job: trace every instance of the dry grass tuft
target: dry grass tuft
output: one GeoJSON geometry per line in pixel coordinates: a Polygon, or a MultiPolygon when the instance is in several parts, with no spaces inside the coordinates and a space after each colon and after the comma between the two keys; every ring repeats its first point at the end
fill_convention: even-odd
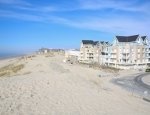
{"type": "Polygon", "coordinates": [[[1,68],[0,69],[0,77],[9,76],[14,75],[19,71],[24,68],[24,64],[14,65],[15,64],[12,64],[5,66],[1,68]]]}
{"type": "Polygon", "coordinates": [[[82,63],[78,63],[83,66],[87,66],[87,67],[99,70],[102,70],[106,72],[114,73],[118,73],[121,69],[119,69],[115,68],[102,65],[101,65],[97,63],[92,63],[88,64],[82,63]]]}

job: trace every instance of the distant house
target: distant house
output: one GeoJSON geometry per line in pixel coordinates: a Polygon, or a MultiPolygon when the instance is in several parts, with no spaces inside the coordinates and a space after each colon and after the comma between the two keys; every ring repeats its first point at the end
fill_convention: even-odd
{"type": "Polygon", "coordinates": [[[64,54],[64,50],[62,49],[52,49],[44,48],[40,48],[42,49],[38,49],[40,50],[36,52],[39,54],[43,54],[52,53],[57,53],[64,54]]]}
{"type": "Polygon", "coordinates": [[[49,50],[51,49],[46,48],[41,48],[40,50],[39,48],[38,54],[46,54],[51,51],[49,50]]]}

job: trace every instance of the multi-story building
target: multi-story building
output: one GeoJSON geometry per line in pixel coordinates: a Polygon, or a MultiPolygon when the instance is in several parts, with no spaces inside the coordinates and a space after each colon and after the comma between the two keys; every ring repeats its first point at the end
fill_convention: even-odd
{"type": "Polygon", "coordinates": [[[84,63],[91,63],[98,62],[98,58],[99,54],[98,49],[99,48],[98,45],[99,42],[98,41],[86,40],[82,40],[80,50],[80,55],[79,62],[84,63]]]}
{"type": "Polygon", "coordinates": [[[104,59],[106,60],[103,60],[105,65],[117,68],[126,69],[134,68],[135,69],[141,68],[145,68],[149,65],[150,61],[150,52],[149,41],[146,36],[132,35],[134,36],[116,36],[114,40],[112,45],[110,45],[104,49],[104,53],[103,58],[104,59]]]}
{"type": "Polygon", "coordinates": [[[99,44],[99,53],[100,51],[99,56],[99,64],[101,65],[105,65],[105,64],[107,57],[106,57],[108,54],[107,50],[108,48],[111,44],[108,42],[101,41],[99,44]]]}
{"type": "Polygon", "coordinates": [[[84,63],[102,63],[102,61],[100,57],[101,55],[102,57],[102,53],[106,46],[108,46],[109,43],[107,42],[102,41],[102,42],[90,40],[82,40],[80,49],[80,53],[79,62],[84,63]]]}

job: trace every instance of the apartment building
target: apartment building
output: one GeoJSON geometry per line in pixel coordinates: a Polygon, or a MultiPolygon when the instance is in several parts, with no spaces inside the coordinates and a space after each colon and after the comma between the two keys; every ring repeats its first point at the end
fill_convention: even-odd
{"type": "Polygon", "coordinates": [[[150,52],[149,41],[147,37],[148,36],[144,36],[134,35],[132,36],[116,36],[114,39],[113,43],[105,48],[103,52],[104,52],[104,55],[102,56],[104,64],[105,65],[117,68],[124,69],[129,69],[134,68],[132,69],[146,68],[150,63],[150,52]]]}
{"type": "Polygon", "coordinates": [[[82,40],[80,49],[80,53],[79,62],[84,63],[102,63],[102,58],[99,57],[102,56],[102,53],[106,46],[108,46],[109,43],[108,42],[100,41],[102,42],[90,40],[82,40]]]}
{"type": "Polygon", "coordinates": [[[109,54],[104,50],[108,50],[107,49],[111,44],[108,42],[101,41],[99,44],[99,53],[100,51],[99,56],[99,63],[100,65],[104,65],[106,61],[106,56],[109,54]]]}

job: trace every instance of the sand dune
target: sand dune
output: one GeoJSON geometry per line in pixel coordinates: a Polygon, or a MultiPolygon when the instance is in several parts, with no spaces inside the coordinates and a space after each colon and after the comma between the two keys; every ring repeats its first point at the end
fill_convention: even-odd
{"type": "MultiPolygon", "coordinates": [[[[18,62],[25,65],[25,67],[17,73],[17,75],[9,77],[0,77],[0,115],[149,115],[150,111],[150,103],[144,101],[139,97],[131,95],[130,93],[113,84],[109,82],[113,77],[114,79],[114,74],[110,73],[106,73],[105,71],[96,70],[78,65],[71,65],[63,62],[63,57],[61,56],[47,57],[39,55],[30,59],[25,60],[23,59],[18,62]],[[107,77],[97,77],[101,74],[105,74],[110,75],[107,77]]],[[[6,62],[9,64],[9,60],[4,60],[0,62],[0,67],[4,66],[6,62]]],[[[133,72],[122,72],[121,75],[127,75],[133,72]]],[[[16,63],[15,61],[12,63],[16,63]]]]}

